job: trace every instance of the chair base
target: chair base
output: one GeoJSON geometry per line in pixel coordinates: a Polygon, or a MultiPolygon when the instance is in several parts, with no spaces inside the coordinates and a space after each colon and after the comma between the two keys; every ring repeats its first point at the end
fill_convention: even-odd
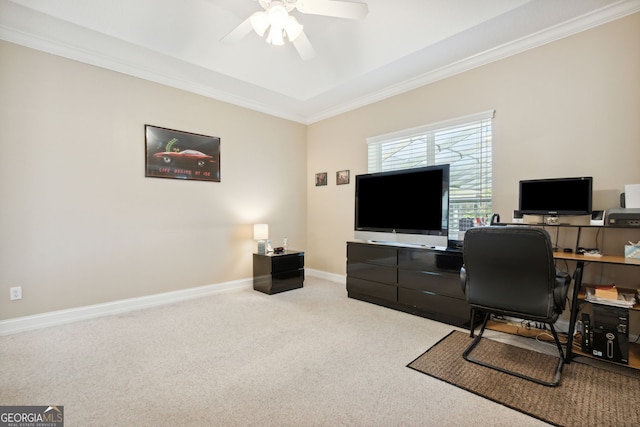
{"type": "MultiPolygon", "coordinates": [[[[549,326],[559,352],[559,361],[556,368],[556,372],[553,381],[550,382],[516,372],[472,358],[470,355],[472,351],[480,341],[485,330],[487,324],[490,317],[490,313],[485,313],[484,319],[479,333],[463,353],[463,358],[468,361],[486,367],[514,376],[546,386],[554,387],[559,385],[561,379],[561,375],[565,360],[565,356],[556,331],[553,324],[547,323],[549,326]]],[[[474,338],[474,327],[473,320],[475,314],[473,309],[470,330],[470,336],[474,338]]]]}

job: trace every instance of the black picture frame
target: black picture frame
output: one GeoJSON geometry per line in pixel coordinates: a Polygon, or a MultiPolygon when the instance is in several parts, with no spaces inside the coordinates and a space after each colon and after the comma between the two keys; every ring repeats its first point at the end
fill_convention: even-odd
{"type": "Polygon", "coordinates": [[[342,185],[349,184],[350,180],[350,171],[348,170],[343,170],[341,171],[337,171],[336,174],[336,185],[342,185]]]}
{"type": "Polygon", "coordinates": [[[318,186],[326,186],[327,184],[328,179],[327,178],[327,172],[323,172],[319,173],[316,173],[315,176],[315,185],[318,186]]]}
{"type": "Polygon", "coordinates": [[[149,177],[220,182],[220,138],[216,137],[181,131],[155,126],[146,124],[145,129],[146,159],[145,177],[149,177]]]}

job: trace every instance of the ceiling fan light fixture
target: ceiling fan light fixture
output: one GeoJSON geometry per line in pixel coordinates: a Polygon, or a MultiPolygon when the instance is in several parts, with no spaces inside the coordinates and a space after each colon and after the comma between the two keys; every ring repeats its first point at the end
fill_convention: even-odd
{"type": "Polygon", "coordinates": [[[272,25],[269,31],[269,33],[266,40],[267,42],[273,45],[279,46],[284,45],[284,41],[283,32],[282,28],[279,28],[272,25]]]}
{"type": "Polygon", "coordinates": [[[237,42],[253,30],[269,44],[279,46],[285,44],[285,38],[293,45],[302,59],[307,60],[315,57],[315,52],[304,31],[304,27],[289,13],[295,9],[303,14],[320,15],[349,19],[362,19],[368,14],[368,7],[366,3],[360,1],[346,0],[256,0],[264,10],[253,14],[220,40],[229,43],[237,42]]]}
{"type": "Polygon", "coordinates": [[[295,17],[289,16],[288,22],[284,28],[288,38],[291,42],[295,40],[303,31],[303,25],[299,24],[295,17]]]}
{"type": "Polygon", "coordinates": [[[284,28],[288,21],[289,15],[286,9],[282,3],[278,1],[272,2],[267,11],[268,17],[272,27],[284,28]]]}
{"type": "Polygon", "coordinates": [[[256,33],[261,37],[263,37],[266,31],[270,24],[268,16],[266,12],[256,12],[250,17],[250,21],[253,28],[256,33]]]}

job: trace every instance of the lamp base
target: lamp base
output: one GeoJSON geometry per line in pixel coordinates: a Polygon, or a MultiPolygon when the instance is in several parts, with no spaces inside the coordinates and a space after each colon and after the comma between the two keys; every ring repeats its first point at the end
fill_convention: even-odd
{"type": "Polygon", "coordinates": [[[258,254],[266,254],[266,241],[264,240],[259,240],[258,243],[258,254]]]}

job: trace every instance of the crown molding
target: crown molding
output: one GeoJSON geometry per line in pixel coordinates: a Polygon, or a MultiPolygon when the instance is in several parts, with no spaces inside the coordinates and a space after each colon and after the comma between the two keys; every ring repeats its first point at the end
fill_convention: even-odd
{"type": "Polygon", "coordinates": [[[235,79],[146,49],[74,26],[65,26],[49,17],[34,12],[10,2],[3,2],[3,16],[11,15],[10,20],[0,19],[0,39],[52,54],[168,86],[262,113],[307,125],[339,115],[459,74],[610,22],[640,11],[640,0],[624,0],[553,27],[494,48],[375,91],[347,102],[310,114],[298,113],[300,105],[284,96],[246,84],[235,79]],[[79,31],[84,36],[92,38],[92,46],[106,46],[113,49],[86,49],[74,42],[78,37],[79,31]],[[39,35],[22,28],[22,22],[34,23],[34,28],[48,28],[39,35]],[[250,96],[259,91],[269,102],[259,102],[250,96]],[[218,89],[218,87],[232,87],[240,89],[234,93],[218,89]],[[104,52],[117,51],[119,56],[105,54],[104,52]],[[171,60],[172,67],[161,66],[171,60]]]}
{"type": "Polygon", "coordinates": [[[323,120],[363,107],[418,88],[515,55],[576,34],[616,20],[635,13],[640,12],[640,0],[623,1],[616,4],[590,13],[553,27],[464,59],[397,84],[392,85],[355,100],[307,117],[307,125],[323,120]]]}
{"type": "Polygon", "coordinates": [[[51,39],[5,26],[0,24],[0,39],[36,50],[44,52],[82,63],[95,66],[127,75],[189,92],[259,112],[297,122],[302,123],[306,120],[304,116],[287,112],[255,101],[249,98],[236,95],[229,92],[219,90],[212,86],[186,77],[189,71],[197,67],[183,62],[176,66],[181,69],[182,75],[172,75],[161,71],[165,67],[149,67],[141,64],[147,61],[153,63],[158,63],[162,61],[170,61],[175,65],[181,61],[153,52],[148,52],[133,46],[129,46],[123,50],[132,50],[128,56],[132,58],[132,62],[126,62],[113,56],[108,56],[101,52],[93,50],[88,50],[69,43],[51,39]]]}

